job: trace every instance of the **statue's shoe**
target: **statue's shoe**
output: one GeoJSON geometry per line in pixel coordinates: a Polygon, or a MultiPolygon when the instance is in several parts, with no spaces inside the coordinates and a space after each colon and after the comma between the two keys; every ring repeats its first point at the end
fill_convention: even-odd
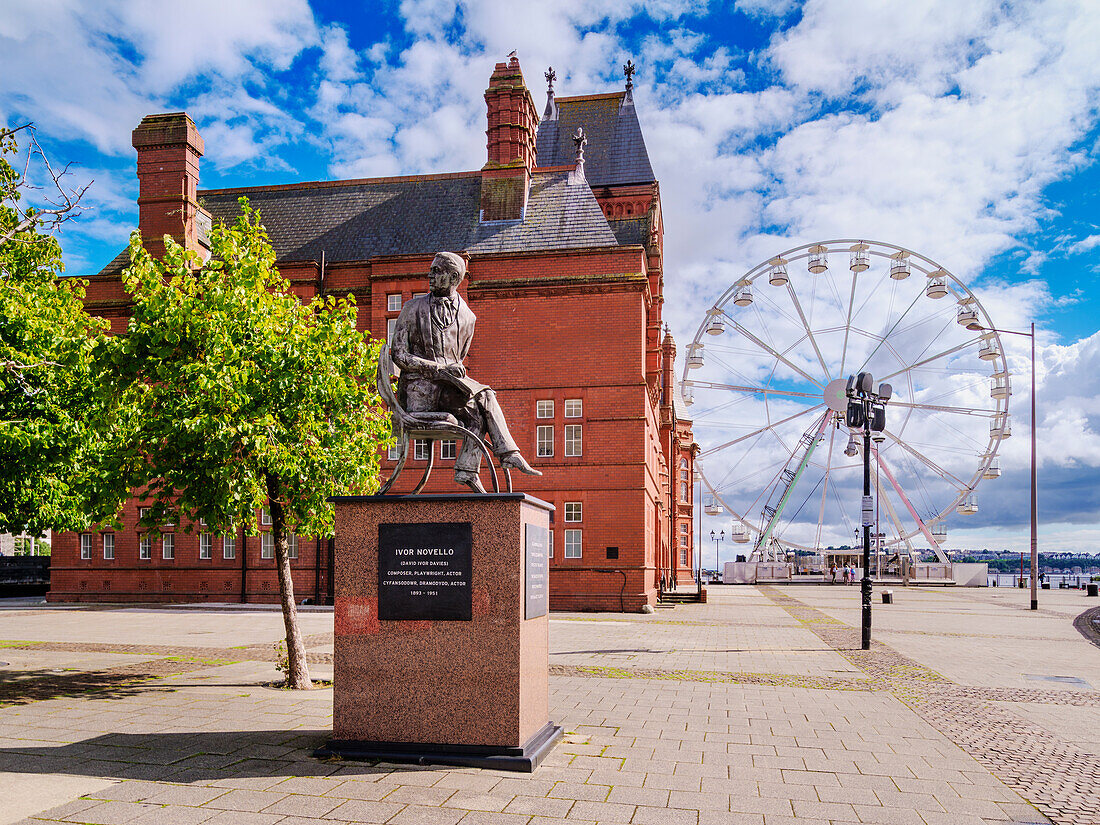
{"type": "Polygon", "coordinates": [[[527,462],[517,450],[504,455],[500,459],[501,466],[517,470],[528,475],[542,476],[541,472],[531,466],[527,462]]]}
{"type": "Polygon", "coordinates": [[[477,473],[470,471],[460,471],[455,471],[455,482],[466,485],[475,493],[486,494],[487,492],[481,482],[477,473]]]}

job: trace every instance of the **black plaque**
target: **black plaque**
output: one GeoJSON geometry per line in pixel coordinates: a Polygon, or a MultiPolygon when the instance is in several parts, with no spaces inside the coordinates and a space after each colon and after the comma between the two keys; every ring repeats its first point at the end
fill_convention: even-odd
{"type": "Polygon", "coordinates": [[[525,620],[548,615],[548,544],[549,532],[547,528],[529,523],[525,525],[525,620]]]}
{"type": "Polygon", "coordinates": [[[470,621],[472,617],[472,523],[383,523],[379,525],[378,564],[378,612],[380,620],[447,620],[470,621]]]}

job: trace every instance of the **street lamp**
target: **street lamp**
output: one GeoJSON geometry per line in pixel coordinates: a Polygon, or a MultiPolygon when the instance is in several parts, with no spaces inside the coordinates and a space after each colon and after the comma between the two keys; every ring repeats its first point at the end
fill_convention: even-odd
{"type": "Polygon", "coordinates": [[[715,583],[717,582],[719,565],[719,542],[724,540],[724,531],[723,529],[717,537],[713,529],[710,533],[711,539],[715,541],[716,551],[715,583]]]}
{"type": "Polygon", "coordinates": [[[965,325],[967,330],[1010,334],[1030,338],[1031,342],[1031,446],[1030,460],[1031,508],[1031,533],[1030,537],[1031,561],[1030,586],[1031,602],[1030,606],[1032,610],[1038,610],[1037,590],[1038,558],[1037,495],[1037,466],[1036,462],[1037,444],[1036,395],[1035,325],[1033,321],[1030,326],[1030,332],[1025,332],[985,327],[975,319],[965,325]]]}
{"type": "Polygon", "coordinates": [[[876,441],[880,442],[885,425],[885,407],[892,395],[892,386],[883,382],[875,392],[872,374],[865,372],[848,377],[845,393],[848,399],[846,422],[854,437],[856,431],[862,431],[863,441],[864,484],[861,512],[861,524],[863,531],[863,575],[861,581],[862,623],[862,650],[870,650],[871,612],[870,543],[871,528],[874,524],[874,504],[871,493],[870,459],[872,432],[876,441]]]}

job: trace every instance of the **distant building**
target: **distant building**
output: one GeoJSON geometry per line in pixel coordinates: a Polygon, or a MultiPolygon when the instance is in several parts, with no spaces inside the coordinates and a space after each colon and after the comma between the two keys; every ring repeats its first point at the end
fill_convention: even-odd
{"type": "MultiPolygon", "coordinates": [[[[197,186],[204,142],[186,113],[150,115],[132,132],[140,184],[140,229],[150,252],[162,254],[164,233],[201,252],[211,221],[234,219],[242,194],[259,210],[277,253],[279,269],[298,296],[353,295],[359,307],[359,327],[385,338],[405,301],[426,290],[426,273],[435,251],[458,251],[468,258],[469,274],[460,291],[479,319],[468,366],[472,375],[496,389],[514,435],[542,478],[521,477],[519,488],[556,505],[552,525],[551,607],[635,611],[655,602],[660,590],[693,583],[693,485],[695,444],[672,378],[676,346],[663,326],[664,281],[662,204],[636,113],[629,73],[624,91],[557,99],[551,85],[541,120],[516,59],[495,65],[487,91],[487,163],[478,171],[200,191],[197,186]]],[[[50,599],[92,601],[275,601],[278,591],[271,541],[259,513],[261,537],[209,535],[201,525],[170,525],[157,540],[136,531],[141,502],[135,498],[124,508],[123,529],[59,534],[54,544],[50,599]]],[[[332,595],[332,544],[302,537],[294,544],[295,595],[326,602],[332,595]]],[[[132,305],[119,279],[128,259],[125,251],[90,281],[88,310],[110,320],[113,333],[124,333],[132,305]]],[[[427,491],[455,491],[450,472],[456,445],[440,441],[436,472],[427,491]]],[[[400,483],[411,489],[426,462],[428,445],[419,445],[400,483]]]]}

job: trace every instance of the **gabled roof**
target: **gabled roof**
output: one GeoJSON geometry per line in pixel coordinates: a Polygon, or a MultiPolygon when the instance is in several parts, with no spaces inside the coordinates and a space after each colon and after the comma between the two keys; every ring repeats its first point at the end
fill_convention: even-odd
{"type": "Polygon", "coordinates": [[[631,95],[624,92],[617,93],[555,98],[556,117],[541,120],[537,135],[537,166],[542,167],[569,165],[575,163],[575,151],[571,136],[582,126],[588,141],[585,150],[585,175],[592,186],[647,183],[656,180],[652,169],[631,95]]]}
{"type": "MultiPolygon", "coordinates": [[[[322,251],[329,263],[363,261],[380,256],[431,254],[443,250],[486,254],[610,246],[619,244],[589,186],[582,182],[570,185],[568,171],[549,171],[532,174],[525,220],[480,223],[481,172],[277,186],[198,191],[200,204],[216,220],[233,221],[239,213],[239,197],[247,196],[251,206],[258,211],[280,262],[321,260],[322,251]]],[[[125,250],[99,274],[114,274],[130,263],[125,250]]]]}

